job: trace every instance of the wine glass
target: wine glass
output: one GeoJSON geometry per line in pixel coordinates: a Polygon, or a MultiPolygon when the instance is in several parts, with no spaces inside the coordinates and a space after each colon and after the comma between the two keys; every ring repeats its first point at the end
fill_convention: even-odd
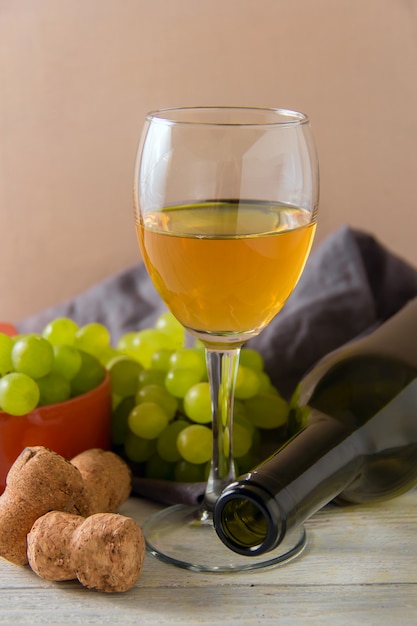
{"type": "Polygon", "coordinates": [[[188,332],[204,343],[211,394],[213,445],[211,467],[203,500],[199,506],[173,505],[152,516],[143,527],[148,549],[158,559],[195,571],[227,571],[253,569],[284,562],[300,554],[306,543],[305,529],[300,528],[269,554],[249,557],[236,554],[223,545],[213,527],[212,510],[218,496],[235,477],[231,436],[234,389],[241,345],[261,332],[280,310],[292,292],[302,272],[311,247],[316,226],[319,190],[317,158],[309,119],[305,114],[292,110],[240,107],[187,107],[154,111],[147,115],[137,154],[134,182],[134,203],[137,238],[146,268],[157,290],[169,309],[188,332]]]}

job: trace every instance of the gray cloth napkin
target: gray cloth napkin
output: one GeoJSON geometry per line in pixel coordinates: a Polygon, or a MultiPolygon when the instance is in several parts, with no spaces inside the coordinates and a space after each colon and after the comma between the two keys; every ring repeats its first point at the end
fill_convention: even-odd
{"type": "MultiPolygon", "coordinates": [[[[304,374],[323,356],[377,326],[403,307],[406,302],[417,295],[417,270],[385,247],[370,234],[347,227],[343,227],[331,235],[311,254],[301,279],[282,310],[264,331],[246,345],[260,351],[264,357],[266,369],[272,381],[284,397],[289,397],[304,374]]],[[[165,307],[151,283],[144,266],[141,264],[110,277],[69,301],[54,306],[21,321],[17,325],[19,332],[39,332],[49,320],[59,316],[70,317],[80,324],[96,321],[104,323],[111,332],[113,344],[125,332],[151,327],[165,307]]],[[[202,484],[179,484],[134,477],[133,492],[166,503],[184,502],[189,503],[198,501],[204,488],[202,484]]]]}

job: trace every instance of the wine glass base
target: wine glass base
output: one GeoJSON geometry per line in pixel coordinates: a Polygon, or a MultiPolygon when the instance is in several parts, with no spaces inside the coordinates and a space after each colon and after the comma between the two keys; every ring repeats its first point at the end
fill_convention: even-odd
{"type": "Polygon", "coordinates": [[[216,573],[252,570],[281,565],[290,561],[300,555],[306,546],[307,538],[304,527],[300,527],[288,534],[280,545],[270,552],[254,556],[245,556],[235,553],[224,545],[218,537],[213,525],[210,514],[201,519],[201,508],[182,505],[175,505],[167,508],[148,519],[142,528],[144,533],[148,552],[157,559],[181,568],[197,572],[212,572],[216,573]]]}

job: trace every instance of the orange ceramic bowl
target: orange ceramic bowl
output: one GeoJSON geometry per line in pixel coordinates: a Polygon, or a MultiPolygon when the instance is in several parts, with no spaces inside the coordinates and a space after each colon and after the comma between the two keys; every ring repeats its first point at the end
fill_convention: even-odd
{"type": "Polygon", "coordinates": [[[0,322],[0,332],[1,332],[8,335],[13,336],[17,334],[17,330],[15,326],[13,324],[6,322],[0,322]]]}
{"type": "Polygon", "coordinates": [[[103,382],[96,388],[84,394],[60,403],[38,407],[29,413],[22,416],[12,416],[0,410],[0,494],[4,491],[7,474],[11,466],[24,448],[28,446],[45,446],[69,459],[83,451],[92,448],[110,449],[111,443],[111,388],[109,375],[106,371],[106,376],[103,382]]]}

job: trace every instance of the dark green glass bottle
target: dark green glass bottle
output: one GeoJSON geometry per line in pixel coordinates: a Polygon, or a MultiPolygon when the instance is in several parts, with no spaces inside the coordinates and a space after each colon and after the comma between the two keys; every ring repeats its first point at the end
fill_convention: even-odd
{"type": "Polygon", "coordinates": [[[220,539],[234,551],[248,556],[264,553],[279,545],[288,531],[300,525],[326,504],[334,500],[345,503],[359,503],[390,498],[404,492],[417,483],[417,298],[370,335],[337,351],[321,362],[306,376],[296,391],[292,419],[297,431],[291,439],[265,462],[227,487],[217,501],[214,510],[214,524],[220,539]]]}

